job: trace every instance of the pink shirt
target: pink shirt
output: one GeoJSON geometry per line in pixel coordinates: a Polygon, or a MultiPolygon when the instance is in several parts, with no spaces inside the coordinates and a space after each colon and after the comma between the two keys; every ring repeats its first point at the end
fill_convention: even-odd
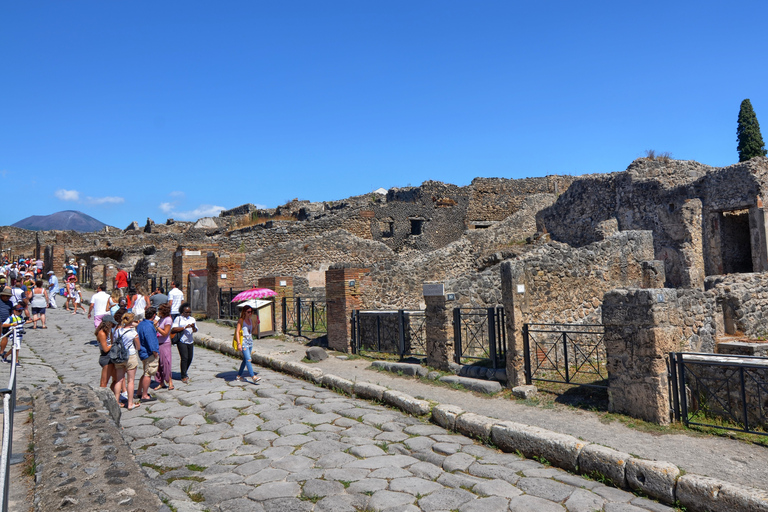
{"type": "MultiPolygon", "coordinates": [[[[159,321],[157,327],[158,331],[160,330],[164,330],[166,326],[170,325],[172,322],[172,317],[168,316],[159,321]]],[[[163,344],[169,342],[170,338],[170,329],[169,334],[165,336],[163,336],[158,332],[157,336],[159,344],[163,344]]]]}

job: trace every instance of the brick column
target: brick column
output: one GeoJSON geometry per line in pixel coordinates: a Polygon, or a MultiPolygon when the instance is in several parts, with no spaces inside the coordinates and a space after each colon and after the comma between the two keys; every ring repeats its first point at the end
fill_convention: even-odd
{"type": "Polygon", "coordinates": [[[523,326],[526,322],[529,310],[528,297],[526,290],[525,272],[518,266],[513,266],[509,261],[501,264],[501,277],[502,301],[505,311],[507,338],[507,358],[506,362],[507,386],[513,387],[525,384],[524,361],[524,349],[523,326]]]}
{"type": "Polygon", "coordinates": [[[251,287],[244,284],[242,267],[245,260],[245,254],[218,254],[211,252],[206,255],[206,267],[208,271],[207,302],[207,317],[215,319],[219,318],[219,289],[229,289],[240,290],[251,287]]]}
{"type": "Polygon", "coordinates": [[[605,293],[603,305],[604,340],[609,378],[609,411],[628,414],[647,421],[665,425],[670,422],[669,405],[669,395],[666,363],[669,351],[676,351],[683,336],[679,326],[676,289],[620,289],[605,293]]]}
{"type": "Polygon", "coordinates": [[[294,297],[293,277],[289,276],[276,276],[274,277],[266,277],[258,279],[258,287],[271,289],[277,293],[275,297],[275,331],[282,331],[282,299],[285,297],[294,297]]]}
{"type": "Polygon", "coordinates": [[[442,285],[424,284],[424,299],[426,304],[425,317],[425,331],[427,351],[427,365],[442,370],[448,370],[452,350],[451,350],[453,334],[451,330],[451,312],[447,305],[446,298],[442,290],[442,285]]]}
{"type": "Polygon", "coordinates": [[[326,271],[326,293],[327,315],[328,343],[330,349],[346,352],[351,352],[351,317],[352,311],[361,307],[360,291],[368,279],[367,275],[370,269],[362,268],[343,268],[340,264],[337,268],[332,268],[326,271]]]}

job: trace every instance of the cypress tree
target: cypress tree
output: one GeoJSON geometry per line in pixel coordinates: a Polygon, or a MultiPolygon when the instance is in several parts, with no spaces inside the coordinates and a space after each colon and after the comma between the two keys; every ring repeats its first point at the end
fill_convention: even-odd
{"type": "Polygon", "coordinates": [[[758,121],[749,99],[745,99],[741,104],[738,119],[737,134],[739,161],[742,162],[757,156],[766,156],[767,153],[760,130],[758,121]]]}

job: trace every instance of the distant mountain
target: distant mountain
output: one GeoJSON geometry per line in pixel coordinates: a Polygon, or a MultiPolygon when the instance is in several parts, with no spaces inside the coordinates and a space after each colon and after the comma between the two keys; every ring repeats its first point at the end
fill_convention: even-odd
{"type": "Polygon", "coordinates": [[[19,221],[11,226],[34,231],[47,230],[73,230],[79,232],[90,232],[102,230],[107,225],[90,216],[78,211],[68,210],[45,216],[31,216],[19,221]]]}

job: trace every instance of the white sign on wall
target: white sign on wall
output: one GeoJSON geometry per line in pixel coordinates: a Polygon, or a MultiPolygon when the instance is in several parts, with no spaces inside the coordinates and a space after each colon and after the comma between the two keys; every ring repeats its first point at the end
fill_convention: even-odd
{"type": "Polygon", "coordinates": [[[220,278],[223,279],[227,279],[227,275],[226,273],[222,273],[220,278]]]}
{"type": "Polygon", "coordinates": [[[287,286],[287,281],[283,280],[281,280],[280,282],[279,280],[279,285],[282,286],[287,286]]]}
{"type": "Polygon", "coordinates": [[[201,255],[201,251],[199,250],[194,251],[190,250],[185,250],[184,253],[185,256],[199,256],[201,255]]]}
{"type": "Polygon", "coordinates": [[[524,292],[525,294],[525,285],[519,284],[517,286],[517,293],[523,294],[524,292]]]}
{"type": "Polygon", "coordinates": [[[440,296],[444,295],[444,283],[434,283],[428,284],[424,283],[423,286],[423,296],[440,296]]]}

